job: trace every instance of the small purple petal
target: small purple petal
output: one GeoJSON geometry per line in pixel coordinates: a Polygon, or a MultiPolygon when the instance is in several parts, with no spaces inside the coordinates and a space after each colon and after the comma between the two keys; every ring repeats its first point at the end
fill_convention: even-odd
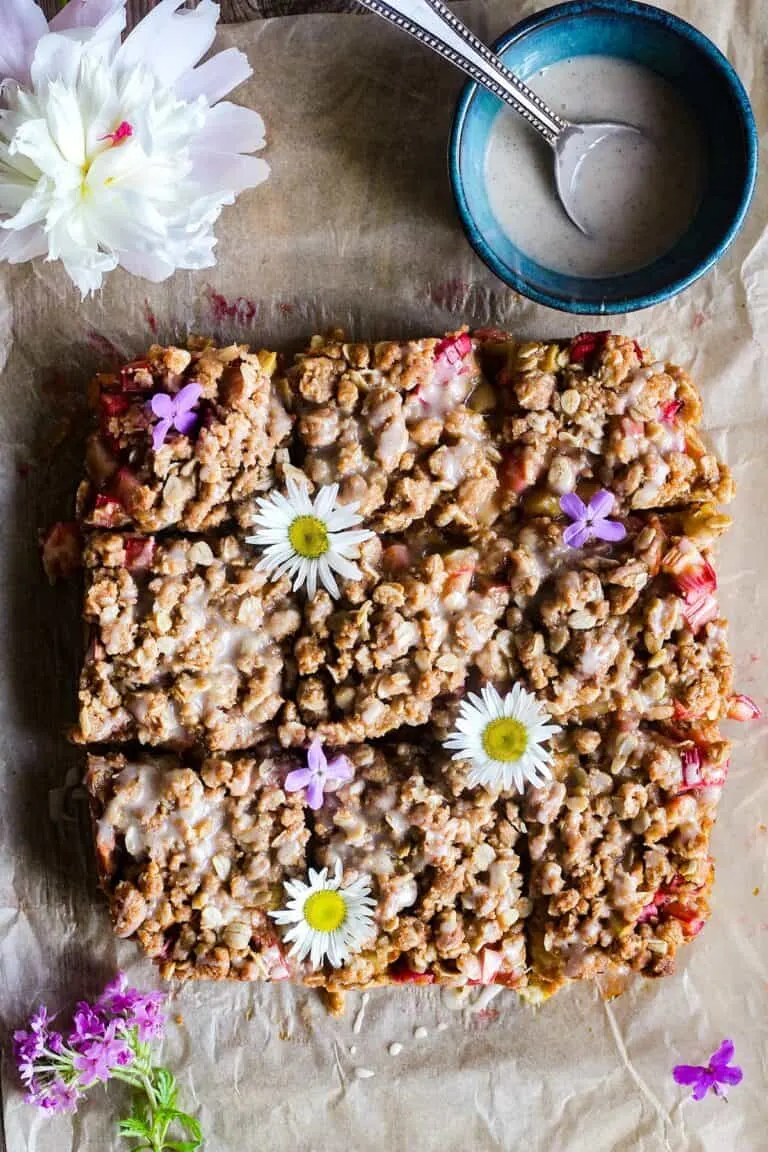
{"type": "Polygon", "coordinates": [[[341,755],[328,763],[327,770],[328,777],[338,781],[344,782],[349,781],[354,778],[354,770],[349,760],[345,755],[341,755]]]}
{"type": "Polygon", "coordinates": [[[673,1077],[676,1083],[683,1085],[688,1085],[696,1083],[709,1072],[704,1066],[678,1065],[673,1068],[673,1077]]]}
{"type": "Polygon", "coordinates": [[[156,424],[152,431],[152,440],[154,452],[157,452],[162,446],[171,427],[171,421],[163,419],[156,424]]]}
{"type": "Polygon", "coordinates": [[[197,404],[201,397],[203,392],[202,386],[196,382],[191,382],[181,389],[177,394],[175,398],[175,411],[177,416],[188,412],[197,404]]]}
{"type": "Polygon", "coordinates": [[[576,493],[570,492],[562,496],[560,500],[560,509],[573,520],[581,520],[585,518],[587,514],[587,509],[584,503],[576,493]]]}
{"type": "Polygon", "coordinates": [[[607,520],[603,519],[596,519],[591,526],[592,535],[604,541],[616,542],[625,538],[626,534],[626,527],[618,521],[607,520]]]}
{"type": "Polygon", "coordinates": [[[307,803],[312,810],[318,810],[323,805],[323,784],[314,777],[307,788],[307,803]]]}
{"type": "Polygon", "coordinates": [[[589,509],[594,519],[602,519],[608,516],[612,512],[615,502],[614,494],[607,490],[599,490],[592,498],[589,503],[589,509]]]}
{"type": "Polygon", "coordinates": [[[327,769],[327,761],[320,739],[316,738],[311,744],[307,753],[307,763],[310,770],[314,773],[327,769]]]}
{"type": "Polygon", "coordinates": [[[299,791],[305,788],[311,783],[314,778],[311,770],[307,768],[293,770],[287,775],[283,785],[286,792],[294,792],[299,791]]]}
{"type": "Polygon", "coordinates": [[[739,1084],[743,1078],[743,1071],[738,1065],[719,1068],[713,1071],[716,1080],[723,1084],[732,1085],[739,1084]]]}
{"type": "Polygon", "coordinates": [[[725,1039],[713,1054],[709,1062],[709,1066],[711,1070],[715,1071],[719,1068],[729,1064],[734,1055],[735,1049],[734,1042],[729,1039],[725,1039]]]}
{"type": "Polygon", "coordinates": [[[175,413],[175,405],[172,397],[164,393],[159,393],[152,396],[150,400],[150,407],[153,414],[160,419],[169,421],[172,420],[175,413]]]}
{"type": "Polygon", "coordinates": [[[693,1100],[697,1101],[702,1099],[706,1096],[709,1089],[715,1086],[714,1078],[705,1070],[703,1074],[694,1088],[692,1095],[693,1100]]]}
{"type": "Polygon", "coordinates": [[[566,546],[573,548],[581,548],[586,544],[590,536],[589,528],[583,522],[578,522],[570,525],[564,530],[563,539],[566,546]]]}
{"type": "Polygon", "coordinates": [[[188,436],[195,428],[197,421],[197,414],[193,412],[183,412],[175,416],[173,424],[177,431],[183,435],[188,436]]]}

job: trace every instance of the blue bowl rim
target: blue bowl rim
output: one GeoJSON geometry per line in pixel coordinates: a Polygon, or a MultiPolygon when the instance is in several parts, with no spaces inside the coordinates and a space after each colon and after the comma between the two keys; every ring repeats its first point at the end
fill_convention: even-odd
{"type": "Polygon", "coordinates": [[[602,315],[637,311],[672,298],[708,271],[724,254],[742,227],[752,199],[757,178],[759,145],[756,123],[748,94],[737,73],[727,58],[707,36],[691,24],[669,12],[634,0],[568,0],[544,9],[522,20],[500,36],[491,47],[498,54],[533,30],[567,16],[599,12],[636,18],[667,27],[691,43],[707,57],[723,75],[734,96],[744,129],[747,149],[747,175],[739,205],[729,228],[720,241],[709,250],[689,273],[676,279],[664,288],[644,295],[623,297],[603,304],[599,308],[588,302],[567,300],[534,287],[516,273],[503,265],[481,235],[472,218],[464,191],[459,161],[459,145],[471,100],[480,87],[475,81],[469,81],[463,88],[456,106],[449,141],[449,171],[454,200],[464,229],[471,245],[483,262],[503,281],[519,293],[543,305],[575,314],[602,315]]]}

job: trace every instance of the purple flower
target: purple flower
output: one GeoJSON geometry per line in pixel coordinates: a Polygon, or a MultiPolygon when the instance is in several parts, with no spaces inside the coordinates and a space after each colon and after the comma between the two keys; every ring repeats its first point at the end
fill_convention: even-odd
{"type": "Polygon", "coordinates": [[[563,539],[567,547],[580,548],[594,538],[612,542],[621,541],[626,535],[626,528],[619,522],[606,519],[613,509],[615,501],[612,493],[606,490],[599,490],[586,506],[575,493],[568,493],[560,498],[560,508],[573,522],[564,530],[563,539]]]}
{"type": "Polygon", "coordinates": [[[36,1034],[45,1034],[53,1018],[49,1015],[46,1005],[40,1005],[36,1013],[31,1017],[29,1022],[31,1031],[36,1034]]]}
{"type": "Polygon", "coordinates": [[[726,1097],[728,1086],[740,1083],[744,1075],[739,1065],[730,1065],[734,1052],[734,1043],[726,1038],[713,1054],[707,1066],[678,1065],[673,1068],[673,1076],[676,1083],[684,1085],[693,1085],[692,1098],[697,1101],[703,1099],[711,1088],[717,1096],[726,1097]]]}
{"type": "Polygon", "coordinates": [[[340,756],[328,763],[320,741],[317,737],[311,744],[307,754],[307,767],[290,772],[286,778],[284,786],[286,792],[294,792],[307,788],[307,803],[311,809],[316,810],[322,806],[325,790],[331,792],[336,790],[340,784],[347,782],[353,778],[354,772],[352,766],[346,756],[340,756]]]}
{"type": "Polygon", "coordinates": [[[43,1053],[45,1046],[45,1037],[38,1033],[19,1030],[13,1033],[13,1045],[14,1055],[17,1061],[32,1062],[43,1053]]]}
{"type": "Polygon", "coordinates": [[[117,1035],[117,1028],[120,1021],[113,1019],[106,1027],[102,1037],[84,1042],[74,1057],[73,1064],[79,1073],[82,1087],[87,1088],[99,1080],[106,1081],[110,1076],[110,1069],[115,1065],[124,1065],[131,1062],[133,1054],[124,1037],[117,1035]]]}
{"type": "Polygon", "coordinates": [[[84,1041],[103,1037],[106,1027],[106,1021],[94,1008],[91,1004],[81,1000],[77,1006],[73,1018],[73,1028],[69,1038],[70,1045],[78,1046],[84,1041]]]}
{"type": "Polygon", "coordinates": [[[169,432],[174,428],[181,434],[188,436],[194,427],[196,419],[194,409],[203,393],[202,386],[195,381],[184,386],[174,397],[164,393],[157,393],[151,397],[149,404],[152,413],[158,420],[152,431],[153,450],[158,451],[163,444],[169,432]]]}
{"type": "Polygon", "coordinates": [[[127,975],[120,971],[117,976],[107,984],[95,1003],[96,1009],[109,1013],[119,1015],[132,1010],[137,1000],[143,995],[136,989],[128,986],[127,975]]]}
{"type": "Polygon", "coordinates": [[[132,1013],[126,1019],[127,1025],[136,1027],[139,1041],[143,1043],[153,1039],[158,1039],[162,1037],[167,1016],[159,1011],[161,1007],[165,1002],[165,996],[159,992],[145,994],[135,1003],[132,1013]]]}
{"type": "Polygon", "coordinates": [[[125,1027],[137,1027],[139,1042],[162,1037],[166,1016],[159,1011],[167,999],[163,992],[142,993],[136,989],[128,986],[125,974],[120,972],[115,979],[108,984],[96,1004],[97,1010],[119,1016],[125,1027]]]}
{"type": "Polygon", "coordinates": [[[44,1088],[27,1096],[27,1102],[33,1103],[46,1110],[55,1113],[71,1112],[76,1109],[79,1095],[76,1087],[57,1078],[44,1088]]]}

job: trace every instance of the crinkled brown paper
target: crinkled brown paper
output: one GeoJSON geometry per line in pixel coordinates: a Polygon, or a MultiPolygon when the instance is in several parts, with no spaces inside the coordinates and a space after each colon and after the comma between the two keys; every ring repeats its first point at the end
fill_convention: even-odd
{"type": "MultiPolygon", "coordinates": [[[[5,673],[0,684],[1,829],[0,918],[4,1125],[8,1152],[108,1152],[121,1146],[114,1129],[122,1088],[98,1089],[74,1118],[49,1119],[22,1102],[6,1041],[38,999],[68,1013],[77,998],[96,993],[120,964],[140,986],[155,983],[154,970],[129,943],[116,945],[94,882],[82,801],[60,790],[83,766],[61,733],[74,714],[78,641],[76,589],[48,589],[37,564],[36,533],[55,518],[70,514],[82,430],[84,382],[94,367],[142,350],[151,339],[182,340],[191,331],[289,348],[334,321],[358,337],[437,333],[461,323],[501,325],[532,336],[571,336],[585,323],[529,303],[506,289],[473,257],[454,215],[446,174],[446,137],[461,79],[445,63],[374,17],[325,15],[223,28],[220,46],[237,45],[250,54],[255,76],[237,95],[266,116],[272,178],[227,210],[219,226],[218,267],[153,286],[115,272],[101,295],[82,304],[60,267],[41,263],[0,272],[1,395],[0,534],[6,558],[0,591],[0,632],[5,642],[5,673]]],[[[623,997],[605,1004],[592,986],[573,986],[535,1012],[505,991],[478,1012],[433,989],[408,987],[351,997],[345,1019],[330,1019],[312,992],[282,986],[190,985],[175,992],[163,1056],[178,1074],[184,1103],[200,1116],[210,1152],[433,1152],[524,1149],[528,1152],[752,1152],[766,1147],[768,945],[768,721],[740,727],[714,840],[718,869],[712,921],[669,979],[637,982],[623,997]],[[702,1063],[725,1036],[733,1037],[744,1077],[727,1106],[713,1096],[695,1105],[671,1078],[675,1062],[702,1063]]],[[[704,394],[707,429],[738,478],[734,529],[724,542],[720,564],[721,602],[730,621],[739,690],[767,701],[768,506],[768,194],[764,178],[744,231],[719,266],[674,302],[619,319],[613,325],[690,369],[704,394]]],[[[673,9],[699,25],[728,55],[749,87],[764,132],[768,119],[765,68],[768,22],[762,0],[686,0],[673,9]]],[[[472,25],[489,39],[540,5],[510,1],[463,9],[472,25]]]]}

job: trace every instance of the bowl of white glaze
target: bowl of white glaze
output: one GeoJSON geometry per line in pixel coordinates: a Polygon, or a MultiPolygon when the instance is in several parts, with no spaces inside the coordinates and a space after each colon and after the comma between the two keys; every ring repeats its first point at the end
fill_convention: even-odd
{"type": "Polygon", "coordinates": [[[559,113],[572,120],[624,120],[643,128],[644,137],[591,170],[585,163],[579,208],[589,223],[589,236],[577,232],[555,197],[551,150],[522,119],[476,83],[466,85],[456,109],[449,147],[450,178],[461,222],[473,248],[493,272],[516,291],[550,307],[581,314],[623,313],[656,304],[684,290],[723,255],[744,222],[754,188],[758,162],[757,131],[747,92],[726,57],[698,29],[665,11],[628,0],[578,0],[538,12],[502,35],[493,48],[501,60],[559,113]],[[641,146],[651,140],[653,165],[641,146]]]}

